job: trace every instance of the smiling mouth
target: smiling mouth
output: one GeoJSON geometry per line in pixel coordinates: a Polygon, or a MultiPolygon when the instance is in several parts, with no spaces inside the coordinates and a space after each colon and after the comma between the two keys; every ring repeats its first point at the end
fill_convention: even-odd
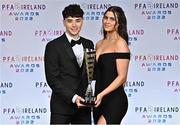
{"type": "Polygon", "coordinates": [[[112,26],[103,26],[106,28],[110,28],[112,26]]]}
{"type": "Polygon", "coordinates": [[[78,31],[78,29],[71,29],[73,32],[78,31]]]}

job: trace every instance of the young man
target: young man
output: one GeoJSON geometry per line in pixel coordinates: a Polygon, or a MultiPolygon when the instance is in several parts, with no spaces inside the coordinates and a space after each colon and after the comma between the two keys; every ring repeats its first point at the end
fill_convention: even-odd
{"type": "Polygon", "coordinates": [[[52,93],[50,105],[51,109],[51,116],[50,123],[53,124],[90,124],[90,108],[79,108],[83,105],[79,102],[84,101],[83,96],[86,90],[88,82],[84,60],[84,49],[86,48],[93,49],[94,47],[93,42],[80,36],[79,34],[81,30],[83,23],[83,15],[84,13],[80,6],[76,4],[72,4],[66,7],[65,7],[62,13],[64,18],[63,22],[66,29],[66,32],[61,36],[48,43],[45,50],[45,71],[47,82],[51,89],[52,89],[52,93]]]}

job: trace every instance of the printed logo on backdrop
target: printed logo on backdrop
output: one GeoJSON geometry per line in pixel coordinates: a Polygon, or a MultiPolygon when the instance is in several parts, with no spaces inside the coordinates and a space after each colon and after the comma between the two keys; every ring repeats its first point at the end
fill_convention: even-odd
{"type": "Polygon", "coordinates": [[[138,62],[138,65],[143,69],[146,71],[153,72],[161,72],[168,71],[173,70],[171,69],[176,67],[173,67],[177,64],[175,63],[178,63],[179,59],[179,56],[177,55],[153,55],[149,54],[151,55],[135,55],[134,58],[135,62],[138,62]]]}
{"type": "Polygon", "coordinates": [[[19,3],[21,2],[17,3],[19,2],[13,3],[11,1],[10,5],[9,3],[2,3],[1,10],[1,11],[6,13],[7,15],[7,16],[11,17],[16,21],[32,21],[39,16],[40,16],[40,15],[42,12],[43,11],[46,9],[46,5],[44,4],[38,4],[37,2],[37,4],[19,3]]]}
{"type": "Polygon", "coordinates": [[[64,30],[60,30],[48,29],[46,30],[40,29],[36,30],[34,32],[35,37],[39,38],[41,42],[48,42],[54,39],[55,38],[59,37],[60,36],[64,33],[64,30]]]}
{"type": "Polygon", "coordinates": [[[178,116],[177,115],[179,112],[179,107],[175,107],[167,106],[163,107],[155,106],[148,106],[146,107],[135,107],[134,112],[135,110],[136,115],[140,115],[138,116],[147,123],[144,124],[148,123],[146,124],[164,124],[170,122],[174,119],[175,121],[174,116],[178,116]]]}
{"type": "Polygon", "coordinates": [[[171,39],[177,41],[175,40],[179,40],[180,42],[180,29],[176,28],[168,28],[166,31],[167,36],[170,36],[171,39]]]}
{"type": "Polygon", "coordinates": [[[41,68],[43,64],[44,60],[44,57],[42,56],[33,56],[27,55],[29,56],[2,56],[0,60],[1,63],[5,63],[7,65],[7,69],[9,69],[13,71],[14,72],[20,73],[21,72],[25,73],[34,72],[41,68]]]}
{"type": "Polygon", "coordinates": [[[84,11],[84,20],[89,21],[98,21],[102,19],[101,17],[104,15],[105,10],[106,10],[112,5],[109,3],[98,3],[100,4],[96,3],[89,3],[91,4],[86,3],[82,3],[80,4],[82,8],[84,11]]]}
{"type": "Polygon", "coordinates": [[[173,80],[175,81],[172,80],[168,80],[170,81],[167,81],[166,85],[168,85],[166,86],[172,90],[172,92],[176,93],[180,93],[180,82],[178,81],[173,80]]]}
{"type": "Polygon", "coordinates": [[[166,19],[171,15],[172,15],[176,8],[177,10],[179,7],[179,3],[173,2],[169,1],[171,2],[163,1],[165,2],[156,2],[148,1],[146,2],[139,2],[134,4],[134,9],[140,12],[140,14],[148,20],[162,20],[166,19]]]}
{"type": "Polygon", "coordinates": [[[144,87],[145,85],[144,81],[127,81],[125,84],[125,91],[128,97],[132,97],[133,95],[138,94],[140,89],[144,87]]]}
{"type": "Polygon", "coordinates": [[[47,96],[50,100],[51,95],[51,91],[52,92],[47,83],[45,82],[37,82],[39,81],[35,82],[35,88],[38,89],[38,90],[41,94],[47,96]]]}
{"type": "Polygon", "coordinates": [[[5,123],[18,124],[35,124],[39,123],[39,122],[48,112],[47,108],[43,107],[18,107],[12,108],[14,107],[10,107],[6,108],[2,108],[1,111],[1,115],[5,116],[7,118],[7,122],[5,123]]]}
{"type": "Polygon", "coordinates": [[[12,88],[13,90],[13,86],[14,86],[12,82],[1,82],[0,85],[0,95],[2,95],[7,94],[12,88]]]}
{"type": "Polygon", "coordinates": [[[11,30],[0,30],[0,41],[3,43],[7,41],[9,37],[12,37],[13,33],[11,30]]]}
{"type": "Polygon", "coordinates": [[[144,29],[130,29],[128,30],[129,40],[129,45],[130,45],[139,41],[140,40],[138,39],[144,35],[144,29]]]}

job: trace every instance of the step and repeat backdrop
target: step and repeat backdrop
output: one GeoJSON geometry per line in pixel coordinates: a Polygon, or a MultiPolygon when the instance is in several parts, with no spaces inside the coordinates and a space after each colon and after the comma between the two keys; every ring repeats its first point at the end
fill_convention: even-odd
{"type": "Polygon", "coordinates": [[[51,90],[46,82],[44,70],[44,51],[46,43],[58,37],[64,33],[64,29],[62,15],[61,13],[65,6],[74,3],[79,4],[85,12],[84,19],[84,23],[81,35],[92,40],[95,44],[98,40],[102,38],[101,31],[102,23],[102,16],[107,8],[114,5],[120,6],[124,9],[128,22],[129,46],[132,53],[127,82],[125,88],[128,97],[129,103],[128,111],[123,120],[123,125],[146,125],[150,124],[157,125],[157,124],[180,125],[180,0],[74,0],[72,3],[72,0],[1,0],[0,3],[0,124],[49,124],[50,110],[49,101],[50,103],[51,90]]]}

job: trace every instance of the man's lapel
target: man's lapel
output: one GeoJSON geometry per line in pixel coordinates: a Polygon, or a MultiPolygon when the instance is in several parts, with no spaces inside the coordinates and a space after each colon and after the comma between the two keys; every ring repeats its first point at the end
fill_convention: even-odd
{"type": "Polygon", "coordinates": [[[72,60],[74,64],[74,65],[79,67],[78,63],[77,62],[76,57],[69,42],[65,34],[64,35],[63,37],[65,42],[64,43],[65,50],[67,54],[72,60]]]}
{"type": "MultiPolygon", "coordinates": [[[[82,69],[82,76],[84,76],[85,75],[87,71],[86,69],[85,58],[85,54],[83,58],[82,69]]],[[[86,46],[85,42],[82,41],[83,49],[85,50],[86,47],[87,49],[87,44],[86,46]]]]}

